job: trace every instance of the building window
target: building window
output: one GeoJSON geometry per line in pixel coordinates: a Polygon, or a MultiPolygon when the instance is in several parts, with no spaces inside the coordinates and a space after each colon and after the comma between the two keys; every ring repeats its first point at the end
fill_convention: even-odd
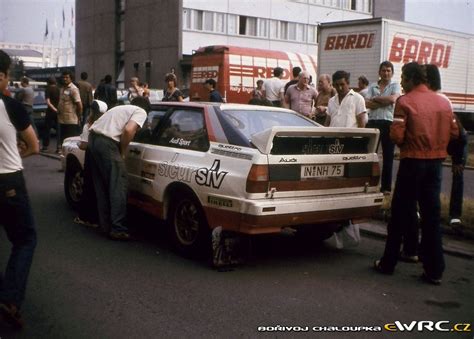
{"type": "Polygon", "coordinates": [[[193,10],[193,21],[192,28],[196,30],[203,30],[203,11],[199,10],[193,10]]]}
{"type": "Polygon", "coordinates": [[[306,42],[306,26],[302,24],[296,24],[296,40],[302,42],[306,42]]]}
{"type": "Polygon", "coordinates": [[[257,19],[258,23],[258,36],[263,37],[268,37],[268,31],[267,26],[268,20],[260,18],[257,19]]]}
{"type": "Polygon", "coordinates": [[[274,20],[269,20],[269,34],[271,39],[277,39],[278,37],[278,21],[274,20]]]}
{"type": "Polygon", "coordinates": [[[288,23],[288,40],[296,40],[296,23],[288,23]]]}
{"type": "Polygon", "coordinates": [[[222,13],[215,13],[215,17],[216,25],[215,31],[221,33],[225,33],[225,15],[222,13]]]}
{"type": "Polygon", "coordinates": [[[257,23],[257,19],[252,17],[243,16],[239,16],[239,35],[245,35],[256,36],[257,23]]]}
{"type": "Polygon", "coordinates": [[[210,12],[204,12],[203,15],[204,26],[204,30],[209,31],[214,31],[214,13],[210,12]]]}
{"type": "Polygon", "coordinates": [[[350,0],[350,9],[352,10],[356,10],[356,0],[350,0]]]}
{"type": "Polygon", "coordinates": [[[237,25],[238,16],[236,15],[229,14],[227,18],[228,20],[228,26],[227,24],[228,30],[228,34],[232,35],[233,34],[237,34],[237,30],[238,24],[237,25]]]}
{"type": "Polygon", "coordinates": [[[317,26],[309,25],[308,25],[308,37],[307,42],[310,43],[316,43],[317,31],[317,26]]]}
{"type": "Polygon", "coordinates": [[[191,29],[191,10],[187,9],[183,9],[183,29],[191,29]]]}
{"type": "Polygon", "coordinates": [[[280,23],[279,38],[283,40],[287,40],[288,38],[288,22],[284,21],[281,21],[280,23]]]}

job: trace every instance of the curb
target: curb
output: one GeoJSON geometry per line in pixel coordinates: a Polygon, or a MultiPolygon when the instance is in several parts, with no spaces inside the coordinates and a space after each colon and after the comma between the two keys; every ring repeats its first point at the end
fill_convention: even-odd
{"type": "MultiPolygon", "coordinates": [[[[455,256],[470,259],[474,259],[474,243],[471,247],[463,241],[459,240],[457,241],[448,236],[448,238],[444,232],[443,236],[444,240],[443,249],[445,253],[455,256]]],[[[385,240],[387,236],[386,233],[375,229],[375,227],[371,228],[369,223],[362,223],[364,224],[359,224],[361,233],[379,239],[385,240]]]]}
{"type": "Polygon", "coordinates": [[[61,155],[49,153],[40,151],[39,155],[41,155],[49,158],[59,160],[60,162],[61,158],[61,155]]]}

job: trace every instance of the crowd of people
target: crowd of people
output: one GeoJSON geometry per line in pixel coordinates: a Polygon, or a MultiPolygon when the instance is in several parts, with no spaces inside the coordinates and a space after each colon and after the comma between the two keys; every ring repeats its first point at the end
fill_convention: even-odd
{"type": "MultiPolygon", "coordinates": [[[[387,240],[383,256],[374,262],[373,267],[379,273],[392,274],[399,259],[423,263],[423,279],[430,284],[440,284],[445,266],[441,242],[440,213],[441,166],[448,153],[452,156],[453,184],[450,207],[451,225],[461,224],[463,185],[463,171],[467,155],[467,136],[459,121],[455,116],[449,99],[441,94],[441,79],[437,67],[413,62],[403,65],[400,84],[393,80],[394,66],[386,60],[378,68],[379,81],[369,84],[365,75],[358,78],[358,92],[350,87],[350,73],[340,70],[331,75],[323,74],[319,76],[316,89],[312,84],[311,74],[297,66],[293,70],[293,79],[286,83],[282,81],[283,69],[275,67],[272,78],[257,81],[250,103],[286,107],[325,126],[348,128],[374,128],[379,130],[383,161],[381,184],[381,192],[391,196],[394,153],[395,144],[400,148],[400,163],[393,194],[387,240]],[[423,239],[418,241],[419,228],[423,239]]],[[[124,161],[126,150],[138,129],[142,127],[150,110],[148,85],[140,82],[136,77],[131,78],[128,93],[129,105],[117,105],[117,92],[110,75],[106,75],[93,94],[93,86],[87,81],[88,73],[81,73],[81,80],[74,84],[72,74],[66,70],[62,75],[62,85],[58,86],[54,77],[48,80],[46,91],[46,131],[41,136],[43,150],[47,150],[50,143],[49,131],[57,118],[58,140],[58,153],[63,139],[82,133],[80,148],[85,150],[84,189],[85,198],[75,222],[101,228],[112,240],[129,240],[130,234],[125,222],[127,198],[126,171],[124,161]]],[[[12,253],[0,285],[0,312],[8,321],[17,326],[23,325],[19,310],[23,301],[28,274],[36,243],[35,224],[22,173],[22,158],[39,152],[39,144],[32,117],[32,93],[25,78],[16,94],[16,100],[8,96],[8,72],[11,62],[10,57],[0,49],[0,154],[0,222],[4,227],[12,244],[12,253]],[[17,133],[21,141],[17,147],[17,133]]],[[[176,74],[167,73],[162,101],[184,101],[183,94],[178,88],[176,74]]],[[[214,79],[207,79],[204,84],[211,102],[224,102],[214,79]]]]}
{"type": "Polygon", "coordinates": [[[286,83],[281,82],[282,68],[274,68],[274,77],[259,84],[251,100],[268,100],[274,106],[289,108],[325,126],[333,127],[374,128],[379,130],[382,159],[381,192],[388,196],[392,195],[392,176],[395,145],[400,148],[400,163],[391,204],[391,218],[388,224],[388,235],[385,250],[381,259],[374,262],[374,269],[379,273],[392,274],[398,260],[423,263],[422,280],[435,285],[440,284],[444,269],[444,260],[441,240],[440,213],[441,163],[450,154],[452,159],[452,185],[449,210],[450,225],[456,227],[462,224],[463,172],[467,157],[467,135],[458,118],[454,115],[452,105],[448,98],[441,93],[441,78],[437,66],[431,64],[423,65],[413,62],[403,65],[400,83],[394,80],[394,66],[390,61],[384,61],[378,67],[378,81],[370,84],[365,75],[358,77],[357,91],[350,88],[350,74],[342,70],[337,71],[331,76],[324,74],[319,77],[317,88],[311,87],[309,74],[298,67],[293,68],[293,79],[286,83]],[[422,237],[419,241],[420,228],[422,237]]]}

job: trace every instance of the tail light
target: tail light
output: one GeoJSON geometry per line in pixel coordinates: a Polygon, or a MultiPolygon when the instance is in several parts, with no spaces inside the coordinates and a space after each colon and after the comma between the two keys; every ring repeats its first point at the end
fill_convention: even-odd
{"type": "Polygon", "coordinates": [[[246,185],[246,191],[249,193],[264,193],[268,191],[269,173],[267,165],[257,165],[253,164],[251,168],[248,175],[246,185]]]}
{"type": "Polygon", "coordinates": [[[379,184],[380,174],[380,167],[379,162],[372,162],[372,171],[371,175],[370,184],[371,186],[375,186],[379,184]]]}
{"type": "Polygon", "coordinates": [[[372,174],[370,175],[377,177],[381,176],[380,175],[380,167],[379,162],[373,162],[372,165],[372,174]]]}

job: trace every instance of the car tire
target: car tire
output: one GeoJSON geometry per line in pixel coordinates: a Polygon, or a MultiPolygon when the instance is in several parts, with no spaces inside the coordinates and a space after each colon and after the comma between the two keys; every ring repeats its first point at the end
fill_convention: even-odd
{"type": "Polygon", "coordinates": [[[185,256],[194,257],[210,254],[211,244],[211,236],[209,227],[207,223],[205,215],[201,205],[192,192],[180,190],[182,191],[175,191],[171,200],[167,220],[169,225],[169,229],[175,246],[178,252],[185,256]]]}
{"type": "Polygon", "coordinates": [[[83,176],[83,171],[81,167],[78,163],[74,161],[70,161],[67,165],[65,173],[64,184],[64,190],[66,199],[68,203],[74,210],[78,211],[82,197],[84,181],[83,176]]]}

